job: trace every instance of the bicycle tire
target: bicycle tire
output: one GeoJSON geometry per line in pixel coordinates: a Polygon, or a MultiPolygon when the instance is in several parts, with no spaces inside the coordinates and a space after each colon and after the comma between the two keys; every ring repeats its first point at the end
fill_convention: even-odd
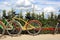
{"type": "MultiPolygon", "coordinates": [[[[42,24],[40,24],[42,23],[37,20],[30,20],[28,23],[27,25],[26,23],[26,27],[27,31],[30,35],[38,35],[40,33],[42,24]],[[39,25],[39,28],[37,29],[39,29],[37,33],[31,33],[29,29],[28,31],[29,23],[30,25],[31,23],[35,23],[39,25]]],[[[32,30],[37,31],[35,29],[32,30]]]]}
{"type": "Polygon", "coordinates": [[[12,26],[16,27],[16,25],[14,26],[14,24],[13,23],[15,23],[16,24],[17,23],[20,29],[18,30],[19,32],[18,33],[14,33],[16,30],[14,31],[14,29],[11,30],[7,30],[7,32],[10,36],[17,36],[17,35],[20,35],[22,31],[21,24],[18,21],[14,20],[14,21],[11,21],[9,22],[12,26]],[[12,34],[11,31],[14,31],[12,34]],[[12,23],[12,24],[11,23],[12,23]],[[12,24],[13,24],[13,25],[12,24]]]}
{"type": "Polygon", "coordinates": [[[0,28],[0,35],[1,33],[0,37],[2,37],[4,35],[5,31],[5,27],[4,23],[0,21],[0,25],[4,28],[0,28]]]}

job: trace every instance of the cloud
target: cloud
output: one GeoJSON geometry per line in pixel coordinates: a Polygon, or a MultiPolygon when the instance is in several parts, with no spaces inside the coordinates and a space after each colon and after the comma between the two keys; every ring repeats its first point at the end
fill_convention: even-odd
{"type": "Polygon", "coordinates": [[[52,7],[46,7],[45,9],[44,7],[44,12],[55,12],[56,10],[52,7]]]}
{"type": "Polygon", "coordinates": [[[32,11],[34,8],[34,12],[38,14],[42,11],[42,8],[38,5],[33,5],[32,7],[32,11]]]}
{"type": "Polygon", "coordinates": [[[25,0],[17,0],[16,3],[16,5],[23,5],[24,1],[25,0]]]}
{"type": "Polygon", "coordinates": [[[25,0],[25,5],[31,5],[31,2],[29,0],[25,0]]]}
{"type": "Polygon", "coordinates": [[[56,2],[52,1],[46,1],[42,2],[44,4],[49,5],[52,6],[50,5],[60,6],[60,1],[58,2],[54,1],[56,2]]]}
{"type": "MultiPolygon", "coordinates": [[[[34,8],[35,13],[41,13],[42,11],[47,12],[45,13],[47,16],[47,13],[52,11],[54,12],[58,10],[55,9],[58,9],[59,11],[60,7],[60,1],[53,0],[55,1],[51,0],[6,0],[2,1],[2,0],[0,2],[0,10],[4,10],[4,8],[7,12],[12,9],[12,8],[16,10],[20,10],[20,9],[25,10],[22,12],[26,14],[24,14],[23,15],[27,14],[26,13],[26,10],[27,10],[32,12],[33,8],[34,8]],[[33,7],[33,6],[34,6],[34,7],[33,7]]],[[[17,12],[19,11],[15,11],[17,12]]]]}
{"type": "Polygon", "coordinates": [[[21,7],[26,6],[24,7],[29,6],[31,5],[31,2],[28,0],[18,0],[17,2],[16,0],[16,4],[17,8],[19,5],[20,7],[23,6],[21,7]]]}
{"type": "Polygon", "coordinates": [[[7,5],[5,6],[12,5],[7,2],[3,2],[3,5],[7,5]]]}
{"type": "Polygon", "coordinates": [[[41,6],[37,8],[40,9],[41,8],[45,5],[46,6],[53,6],[57,7],[60,6],[60,1],[57,2],[55,1],[43,0],[11,0],[7,1],[3,1],[0,5],[3,5],[7,7],[16,8],[20,8],[20,7],[24,8],[24,9],[28,7],[28,8],[32,7],[32,3],[33,4],[38,6],[40,5],[41,6]],[[34,4],[34,3],[35,3],[36,4],[34,4]],[[43,6],[42,7],[42,5],[43,5],[43,6]]]}
{"type": "Polygon", "coordinates": [[[53,7],[46,7],[45,9],[44,7],[44,12],[45,18],[49,18],[47,17],[51,15],[51,13],[52,11],[54,15],[57,15],[57,12],[55,8],[53,7]]]}
{"type": "Polygon", "coordinates": [[[25,9],[23,10],[28,9],[32,9],[34,7],[32,6],[34,3],[36,11],[41,11],[43,7],[44,10],[45,8],[50,6],[55,8],[55,9],[59,7],[60,7],[60,1],[57,2],[55,1],[43,0],[10,0],[8,1],[4,1],[0,3],[0,9],[12,9],[10,8],[17,9],[25,9]]]}

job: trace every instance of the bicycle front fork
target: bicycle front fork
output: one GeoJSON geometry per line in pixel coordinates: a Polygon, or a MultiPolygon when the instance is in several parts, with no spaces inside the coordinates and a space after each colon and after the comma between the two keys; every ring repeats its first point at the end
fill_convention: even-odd
{"type": "Polygon", "coordinates": [[[55,28],[55,34],[57,34],[59,29],[58,29],[60,25],[58,22],[55,28]]]}

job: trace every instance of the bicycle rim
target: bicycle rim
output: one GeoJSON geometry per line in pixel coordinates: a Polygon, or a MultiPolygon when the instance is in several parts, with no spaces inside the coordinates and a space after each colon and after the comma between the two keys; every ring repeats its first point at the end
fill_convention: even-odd
{"type": "Polygon", "coordinates": [[[40,33],[42,24],[38,21],[36,20],[31,20],[31,22],[30,20],[26,26],[27,30],[27,32],[31,35],[36,35],[40,33]],[[35,28],[33,28],[29,25],[31,25],[35,28]],[[29,28],[30,28],[30,29],[29,30],[29,28]]]}
{"type": "Polygon", "coordinates": [[[7,30],[8,34],[12,36],[16,36],[20,34],[21,34],[22,30],[21,28],[21,24],[17,21],[11,21],[10,23],[13,27],[13,29],[11,30],[7,30]]]}

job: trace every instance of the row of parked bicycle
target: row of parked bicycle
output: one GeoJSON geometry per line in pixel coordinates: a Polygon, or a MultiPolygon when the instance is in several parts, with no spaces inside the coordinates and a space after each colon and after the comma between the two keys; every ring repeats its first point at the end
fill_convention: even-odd
{"type": "MultiPolygon", "coordinates": [[[[42,23],[40,21],[37,20],[28,20],[26,21],[23,19],[22,18],[18,18],[15,16],[15,17],[13,17],[12,19],[6,19],[5,17],[2,18],[2,20],[0,19],[0,36],[3,36],[5,33],[7,31],[8,34],[11,36],[20,35],[23,30],[26,30],[30,35],[38,35],[42,29],[42,23]],[[23,21],[26,24],[23,27],[22,24],[19,21],[23,21]],[[19,20],[19,21],[18,20],[19,20]]],[[[56,32],[55,33],[57,32],[58,29],[57,29],[58,24],[56,25],[55,29],[54,29],[56,32]]]]}
{"type": "Polygon", "coordinates": [[[6,19],[4,16],[1,21],[1,18],[0,21],[0,36],[5,35],[3,34],[7,31],[8,34],[12,36],[16,35],[20,35],[23,30],[26,30],[29,34],[34,35],[36,35],[40,33],[42,24],[37,20],[31,20],[25,21],[25,20],[21,18],[17,18],[16,16],[14,17],[10,20],[11,19],[6,19]],[[24,22],[25,24],[23,27],[20,22],[19,23],[20,20],[24,22]],[[17,21],[18,19],[19,21],[17,21]]]}

